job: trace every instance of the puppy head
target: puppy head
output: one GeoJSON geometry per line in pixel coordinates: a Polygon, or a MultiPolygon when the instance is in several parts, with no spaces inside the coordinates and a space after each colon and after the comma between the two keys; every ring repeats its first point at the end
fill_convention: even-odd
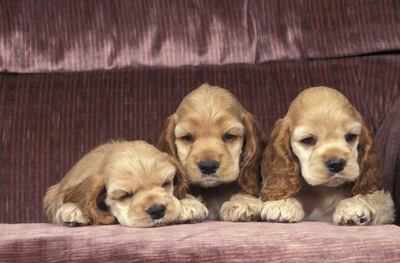
{"type": "Polygon", "coordinates": [[[361,116],[343,95],[336,90],[324,87],[317,87],[305,90],[293,101],[286,116],[278,121],[272,133],[270,146],[265,150],[262,171],[265,187],[269,190],[263,190],[263,200],[273,200],[291,197],[299,190],[301,182],[300,173],[306,182],[313,186],[320,185],[331,187],[336,187],[348,182],[354,182],[353,193],[367,193],[378,189],[378,166],[377,159],[372,150],[372,140],[369,132],[361,116]]]}
{"type": "Polygon", "coordinates": [[[184,196],[186,189],[186,183],[178,163],[171,157],[159,151],[154,147],[141,141],[117,143],[113,144],[105,155],[97,174],[84,181],[77,189],[83,196],[84,203],[80,205],[94,224],[105,224],[110,223],[110,219],[115,217],[121,225],[136,227],[149,227],[163,225],[174,221],[178,218],[180,211],[180,204],[178,199],[184,196]],[[102,221],[105,216],[109,221],[102,221]]]}
{"type": "Polygon", "coordinates": [[[204,84],[187,95],[183,100],[175,113],[168,118],[163,132],[159,141],[159,148],[175,157],[184,167],[191,183],[203,187],[211,187],[238,180],[243,190],[251,194],[256,194],[258,190],[258,165],[264,141],[262,132],[253,116],[245,110],[231,93],[221,88],[204,84]]]}

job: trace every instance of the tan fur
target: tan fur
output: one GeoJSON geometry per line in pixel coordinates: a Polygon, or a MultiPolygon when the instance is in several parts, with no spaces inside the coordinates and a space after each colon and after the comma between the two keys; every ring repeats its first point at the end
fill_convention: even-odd
{"type": "Polygon", "coordinates": [[[194,197],[190,195],[187,195],[186,198],[181,200],[181,212],[178,221],[181,222],[195,222],[204,220],[208,215],[208,210],[199,200],[194,197]]]}
{"type": "MultiPolygon", "coordinates": [[[[59,183],[49,188],[43,202],[46,215],[51,222],[73,226],[77,225],[98,224],[112,224],[118,222],[126,226],[147,227],[161,225],[179,221],[181,206],[179,199],[185,200],[187,185],[187,180],[180,165],[170,156],[159,151],[154,147],[142,141],[134,141],[132,142],[119,142],[106,144],[98,147],[87,154],[75,165],[71,169],[59,183]],[[158,204],[166,205],[165,216],[159,219],[152,219],[146,211],[151,207],[158,204]],[[128,192],[132,196],[124,197],[128,192]]],[[[197,209],[206,209],[201,203],[195,201],[190,203],[197,209]]],[[[194,220],[202,220],[201,216],[197,216],[194,220]]],[[[189,221],[190,217],[184,220],[189,221]]]]}
{"type": "Polygon", "coordinates": [[[231,197],[230,200],[224,203],[223,204],[220,210],[220,218],[224,221],[239,221],[243,222],[256,221],[260,218],[260,214],[263,207],[262,201],[251,195],[245,194],[236,194],[231,197]]]}
{"type": "MultiPolygon", "coordinates": [[[[340,92],[326,87],[308,88],[298,95],[290,106],[287,115],[278,121],[272,132],[270,145],[265,149],[261,167],[261,172],[263,179],[263,186],[260,196],[265,203],[261,217],[265,220],[281,221],[272,215],[281,213],[285,215],[284,221],[291,222],[297,222],[302,219],[298,215],[304,214],[306,220],[332,220],[333,215],[342,202],[356,204],[356,202],[343,200],[350,200],[351,196],[364,196],[373,195],[366,202],[371,205],[376,202],[373,196],[385,203],[374,211],[374,216],[382,219],[374,222],[370,217],[365,224],[393,223],[393,215],[389,215],[391,199],[389,195],[374,195],[379,189],[379,162],[372,148],[372,139],[367,127],[360,114],[340,92]],[[330,172],[326,166],[326,160],[343,159],[346,163],[343,170],[337,173],[330,172]],[[313,138],[315,143],[310,145],[303,142],[308,138],[313,138]],[[352,140],[347,139],[349,134],[354,135],[352,140]],[[277,205],[280,201],[281,206],[277,205]]],[[[342,210],[341,214],[345,219],[351,209],[342,210]]]]}
{"type": "Polygon", "coordinates": [[[266,201],[262,209],[261,218],[264,220],[272,222],[283,222],[292,223],[301,221],[304,217],[304,212],[301,203],[295,198],[287,198],[289,199],[284,199],[272,201],[266,201]]]}
{"type": "Polygon", "coordinates": [[[389,194],[382,191],[376,191],[372,193],[364,195],[363,194],[359,194],[353,197],[342,200],[337,207],[333,215],[333,220],[334,224],[345,225],[353,225],[373,225],[389,223],[393,222],[395,220],[393,211],[394,209],[394,204],[389,194]]]}
{"type": "MultiPolygon", "coordinates": [[[[259,166],[261,155],[265,142],[264,136],[254,116],[245,110],[231,93],[224,89],[204,84],[185,97],[174,114],[167,118],[164,129],[158,144],[159,148],[173,156],[185,167],[191,185],[196,186],[202,189],[201,194],[205,200],[220,200],[219,204],[211,206],[214,211],[210,211],[210,218],[216,219],[223,202],[227,201],[231,196],[239,191],[255,196],[259,189],[259,166]],[[202,160],[211,160],[219,161],[220,166],[214,176],[203,176],[198,167],[198,162],[202,160]],[[213,196],[207,196],[218,192],[211,189],[232,183],[241,186],[232,193],[233,188],[225,189],[230,196],[222,193],[223,197],[213,196]],[[234,135],[234,139],[227,141],[223,141],[223,136],[228,133],[234,135]],[[193,136],[193,141],[184,140],[187,135],[193,136]]],[[[207,208],[211,208],[208,202],[207,208]]],[[[238,216],[237,220],[242,220],[238,216]]]]}

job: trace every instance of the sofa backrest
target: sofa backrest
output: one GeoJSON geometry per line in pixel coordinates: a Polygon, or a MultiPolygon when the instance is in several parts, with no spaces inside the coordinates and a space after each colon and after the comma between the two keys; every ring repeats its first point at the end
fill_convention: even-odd
{"type": "Polygon", "coordinates": [[[196,1],[178,0],[170,1],[136,0],[101,0],[59,0],[55,1],[41,0],[34,1],[16,0],[0,1],[0,71],[21,73],[100,70],[146,66],[223,65],[235,63],[262,63],[271,61],[325,58],[349,56],[391,51],[400,49],[400,3],[396,0],[381,0],[377,1],[363,0],[338,0],[332,1],[310,0],[305,1],[287,0],[255,1],[248,0],[238,1],[226,0],[210,1],[204,0],[196,1]]]}
{"type": "MultiPolygon", "coordinates": [[[[0,74],[0,200],[0,222],[32,222],[45,221],[40,204],[47,188],[61,179],[71,166],[88,151],[97,145],[113,139],[145,139],[152,143],[156,142],[166,117],[175,111],[181,99],[191,90],[204,82],[221,86],[231,90],[248,110],[254,113],[266,132],[270,132],[276,120],[284,115],[291,100],[303,89],[310,86],[325,85],[339,89],[356,105],[370,125],[374,133],[379,132],[383,121],[400,95],[398,87],[399,77],[395,73],[400,67],[400,59],[392,56],[376,56],[378,57],[340,59],[313,61],[269,63],[261,65],[239,65],[172,68],[151,68],[123,71],[115,71],[39,74],[0,74]]],[[[394,171],[391,167],[384,176],[393,181],[394,171]]],[[[389,166],[397,161],[389,159],[397,154],[393,150],[388,154],[389,166]]],[[[396,136],[388,142],[382,139],[385,144],[396,144],[396,136]]],[[[377,147],[384,147],[378,140],[377,147]]],[[[382,138],[386,138],[384,131],[382,138]]]]}
{"type": "Polygon", "coordinates": [[[11,0],[0,3],[0,223],[44,222],[41,201],[47,188],[61,179],[71,166],[89,150],[112,139],[143,139],[155,144],[161,131],[165,118],[174,111],[185,94],[205,82],[231,90],[248,110],[258,118],[268,135],[276,120],[284,115],[291,100],[304,88],[322,85],[333,87],[343,92],[360,111],[374,134],[378,134],[376,146],[384,161],[383,175],[386,186],[400,199],[400,180],[395,179],[400,170],[399,136],[395,136],[398,104],[400,96],[400,57],[398,53],[400,42],[400,3],[394,0],[370,1],[319,1],[281,1],[111,1],[85,0],[32,1],[11,0]]]}

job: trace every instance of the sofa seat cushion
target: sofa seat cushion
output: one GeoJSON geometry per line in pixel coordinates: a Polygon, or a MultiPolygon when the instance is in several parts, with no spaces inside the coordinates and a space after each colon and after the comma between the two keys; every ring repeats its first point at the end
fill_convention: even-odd
{"type": "Polygon", "coordinates": [[[305,222],[294,224],[285,224],[258,222],[248,223],[204,222],[205,223],[167,226],[158,228],[142,229],[123,227],[119,225],[82,227],[72,228],[48,224],[0,224],[0,261],[11,262],[54,262],[64,261],[71,262],[76,261],[105,262],[118,261],[135,262],[150,261],[167,262],[172,261],[187,262],[191,261],[210,262],[223,261],[228,262],[259,262],[263,261],[278,262],[297,262],[301,261],[314,262],[328,261],[351,262],[400,262],[400,228],[394,225],[359,227],[353,226],[349,227],[335,226],[329,223],[313,222],[305,222]]]}

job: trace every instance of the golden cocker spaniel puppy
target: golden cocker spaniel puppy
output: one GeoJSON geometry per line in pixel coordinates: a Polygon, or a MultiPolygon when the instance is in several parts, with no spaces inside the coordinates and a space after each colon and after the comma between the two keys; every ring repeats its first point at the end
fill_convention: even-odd
{"type": "Polygon", "coordinates": [[[49,188],[43,202],[46,215],[51,222],[73,226],[93,224],[108,224],[119,223],[126,226],[139,227],[149,227],[163,225],[175,222],[196,221],[201,220],[207,217],[207,210],[203,204],[191,197],[186,198],[187,180],[182,172],[181,167],[172,157],[160,151],[143,141],[129,141],[104,144],[98,147],[87,154],[73,166],[60,183],[49,188]]]}
{"type": "Polygon", "coordinates": [[[244,109],[235,97],[225,89],[204,84],[194,90],[183,99],[176,112],[168,118],[158,144],[159,148],[173,156],[183,165],[188,176],[191,186],[191,193],[202,198],[209,210],[209,219],[219,219],[227,221],[249,221],[259,218],[263,203],[255,197],[259,190],[259,169],[264,143],[264,136],[254,116],[244,109]]]}
{"type": "Polygon", "coordinates": [[[346,225],[369,225],[390,223],[394,221],[394,215],[393,202],[389,194],[380,190],[378,174],[379,168],[377,156],[373,153],[371,135],[359,112],[353,107],[344,95],[333,89],[325,87],[313,87],[305,90],[292,102],[286,115],[283,119],[278,120],[272,132],[270,143],[264,151],[261,171],[263,179],[263,187],[261,191],[261,198],[265,203],[261,214],[262,220],[280,222],[297,222],[303,220],[331,221],[335,224],[346,225]]]}

